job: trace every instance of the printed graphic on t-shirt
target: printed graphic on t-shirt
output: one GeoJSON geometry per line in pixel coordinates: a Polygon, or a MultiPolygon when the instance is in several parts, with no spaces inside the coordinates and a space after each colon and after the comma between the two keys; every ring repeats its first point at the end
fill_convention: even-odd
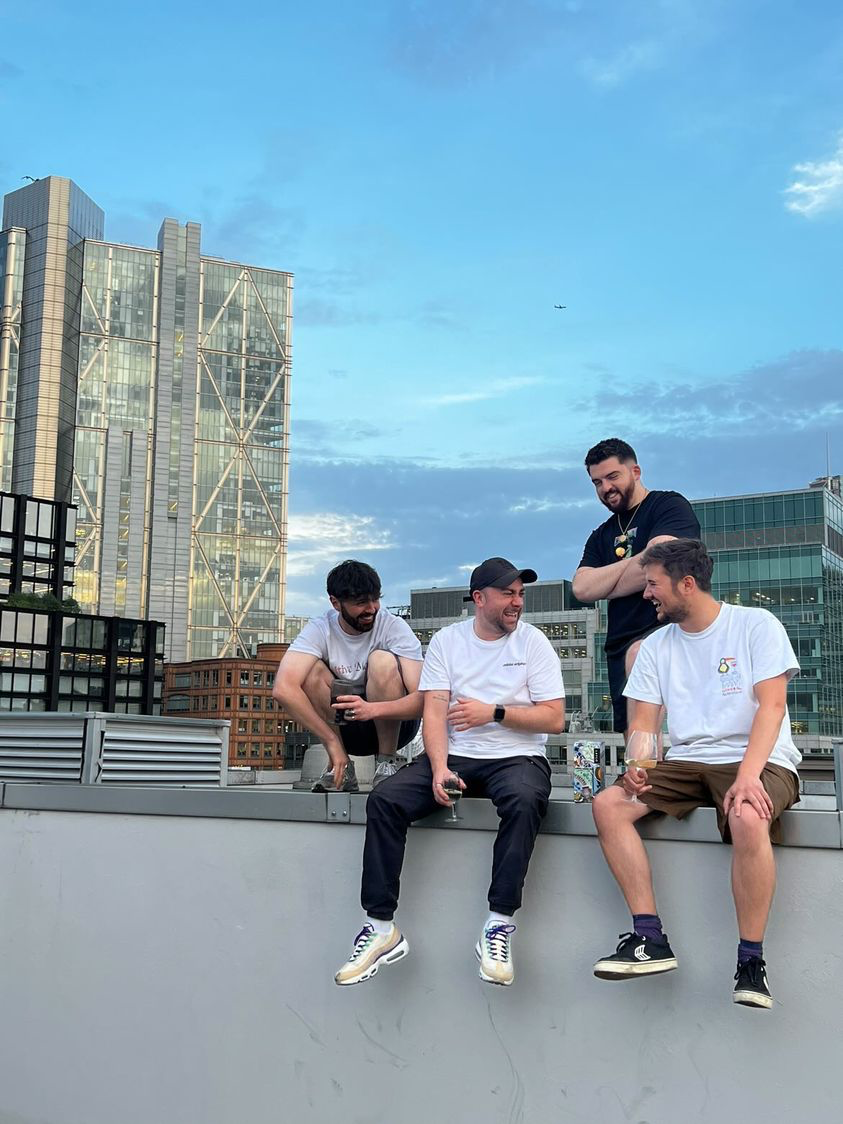
{"type": "Polygon", "coordinates": [[[720,676],[720,684],[722,696],[741,693],[743,687],[742,680],[735,657],[721,657],[717,669],[720,676]]]}
{"type": "Polygon", "coordinates": [[[367,670],[367,661],[363,661],[359,659],[352,664],[347,664],[335,662],[332,669],[337,678],[355,680],[364,676],[367,670]]]}
{"type": "Polygon", "coordinates": [[[633,540],[636,540],[638,527],[632,527],[625,532],[620,534],[614,538],[613,545],[614,553],[617,558],[623,559],[631,555],[633,546],[633,540]]]}

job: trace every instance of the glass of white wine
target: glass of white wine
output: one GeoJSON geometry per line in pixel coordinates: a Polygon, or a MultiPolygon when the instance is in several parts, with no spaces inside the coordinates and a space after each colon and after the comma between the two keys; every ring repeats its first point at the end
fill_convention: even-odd
{"type": "Polygon", "coordinates": [[[456,802],[461,799],[462,791],[459,775],[454,770],[450,770],[450,774],[443,783],[443,790],[450,802],[450,817],[446,822],[450,823],[458,821],[461,817],[458,816],[456,810],[456,802]]]}
{"type": "MultiPolygon", "coordinates": [[[[625,752],[625,760],[626,768],[650,769],[663,760],[663,742],[661,733],[650,733],[638,730],[632,730],[628,735],[625,752]]],[[[637,795],[633,794],[628,798],[632,802],[639,802],[637,795]]]]}

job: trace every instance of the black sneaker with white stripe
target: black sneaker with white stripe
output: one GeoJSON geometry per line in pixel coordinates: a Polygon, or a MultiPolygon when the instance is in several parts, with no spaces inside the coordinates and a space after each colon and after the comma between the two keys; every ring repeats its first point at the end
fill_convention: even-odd
{"type": "Polygon", "coordinates": [[[598,961],[594,966],[594,975],[601,979],[614,980],[621,980],[671,971],[678,967],[678,962],[671,949],[666,936],[660,942],[633,932],[620,935],[620,941],[614,954],[598,961]]]}
{"type": "Polygon", "coordinates": [[[765,961],[759,957],[755,957],[745,962],[738,964],[735,976],[736,984],[733,996],[733,1002],[743,1005],[770,1009],[774,1003],[768,987],[765,968],[765,961]]]}

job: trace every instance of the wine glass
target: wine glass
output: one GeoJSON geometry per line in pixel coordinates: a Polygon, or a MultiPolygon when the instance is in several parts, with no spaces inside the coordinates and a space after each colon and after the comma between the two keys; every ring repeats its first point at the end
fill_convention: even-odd
{"type": "Polygon", "coordinates": [[[443,791],[449,799],[450,803],[450,817],[445,821],[449,823],[458,821],[461,817],[456,814],[456,802],[462,797],[462,790],[459,775],[456,771],[451,770],[451,775],[446,778],[443,783],[443,791]]]}
{"type": "MultiPolygon", "coordinates": [[[[634,767],[647,770],[656,766],[663,758],[663,745],[661,733],[651,733],[633,729],[628,735],[625,752],[625,760],[626,768],[634,767]]],[[[633,794],[629,797],[630,802],[639,802],[637,795],[633,794]]]]}

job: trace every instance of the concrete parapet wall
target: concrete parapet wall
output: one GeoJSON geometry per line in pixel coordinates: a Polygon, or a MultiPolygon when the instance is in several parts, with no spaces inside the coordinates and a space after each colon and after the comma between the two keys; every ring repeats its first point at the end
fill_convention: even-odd
{"type": "Polygon", "coordinates": [[[771,1013],[734,1007],[731,998],[736,933],[728,887],[730,849],[708,841],[708,817],[688,824],[683,840],[654,838],[649,845],[665,922],[681,969],[662,978],[611,985],[591,977],[592,960],[609,951],[630,923],[594,838],[577,833],[583,809],[566,806],[572,827],[540,836],[518,924],[516,984],[508,989],[485,986],[478,978],[472,949],[483,919],[493,837],[485,801],[463,801],[469,829],[440,826],[410,832],[399,920],[411,944],[411,956],[359,987],[338,989],[331,979],[359,927],[358,885],[363,832],[356,800],[352,818],[325,823],[326,798],[286,793],[189,792],[190,814],[178,814],[177,793],[129,792],[124,806],[147,812],[143,799],[164,799],[166,815],[126,815],[117,789],[6,785],[0,815],[0,989],[5,1030],[0,1060],[1,1124],[276,1124],[280,1122],[544,1124],[551,1121],[663,1124],[685,1121],[833,1121],[840,1117],[836,1074],[843,989],[843,858],[838,846],[784,847],[778,851],[780,886],[766,949],[776,1004],[771,1013]],[[60,801],[63,790],[90,810],[63,811],[25,806],[60,801]],[[298,821],[272,818],[266,798],[299,809],[298,821]],[[264,802],[257,819],[247,811],[249,800],[264,802]],[[212,800],[215,811],[201,815],[201,798],[212,800]]]}

